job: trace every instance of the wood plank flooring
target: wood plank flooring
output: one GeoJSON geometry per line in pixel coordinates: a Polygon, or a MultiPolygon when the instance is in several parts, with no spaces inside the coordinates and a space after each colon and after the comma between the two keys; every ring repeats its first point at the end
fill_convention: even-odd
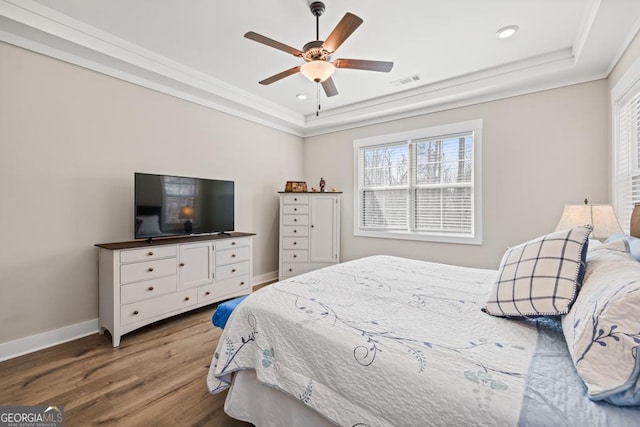
{"type": "Polygon", "coordinates": [[[229,418],[223,410],[226,393],[211,395],[206,388],[206,377],[221,331],[210,324],[215,304],[158,322],[124,336],[119,348],[112,348],[110,335],[93,335],[0,363],[0,405],[63,405],[65,426],[187,426],[246,427],[252,425],[229,418]]]}

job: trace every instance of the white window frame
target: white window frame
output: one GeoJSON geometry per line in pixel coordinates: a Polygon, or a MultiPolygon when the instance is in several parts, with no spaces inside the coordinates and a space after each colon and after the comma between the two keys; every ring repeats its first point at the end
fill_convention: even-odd
{"type": "Polygon", "coordinates": [[[622,165],[621,158],[628,158],[630,162],[631,157],[639,154],[632,152],[633,148],[628,145],[629,141],[623,138],[621,114],[626,104],[640,93],[640,60],[638,58],[620,79],[611,91],[612,121],[612,128],[613,134],[611,152],[612,166],[611,164],[612,176],[611,181],[612,185],[613,205],[620,224],[625,232],[629,233],[630,218],[634,203],[640,202],[640,196],[631,194],[631,177],[639,174],[629,163],[622,165]],[[628,151],[623,154],[620,150],[628,151]]]}
{"type": "Polygon", "coordinates": [[[482,119],[460,122],[384,135],[353,140],[354,182],[354,236],[437,242],[482,245],[482,131],[483,123],[482,119]],[[470,234],[458,234],[403,230],[370,230],[362,228],[361,219],[362,206],[361,187],[361,173],[359,163],[359,153],[361,148],[382,145],[387,145],[401,141],[407,141],[466,133],[473,133],[473,142],[472,146],[473,156],[472,197],[472,225],[470,234]]]}

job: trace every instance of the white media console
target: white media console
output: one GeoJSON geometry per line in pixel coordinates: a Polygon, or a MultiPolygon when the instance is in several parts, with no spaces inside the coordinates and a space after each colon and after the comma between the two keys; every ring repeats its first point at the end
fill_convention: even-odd
{"type": "Polygon", "coordinates": [[[101,335],[106,329],[111,333],[113,348],[118,346],[123,335],[153,322],[223,300],[251,293],[252,261],[252,234],[235,232],[226,235],[203,235],[174,238],[101,244],[96,245],[99,249],[99,325],[101,335]]]}

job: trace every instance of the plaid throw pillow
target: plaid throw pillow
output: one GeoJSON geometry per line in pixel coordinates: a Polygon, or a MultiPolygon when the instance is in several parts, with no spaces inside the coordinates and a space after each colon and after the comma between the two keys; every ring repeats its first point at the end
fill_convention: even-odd
{"type": "Polygon", "coordinates": [[[588,245],[588,237],[592,230],[592,226],[586,225],[567,230],[550,233],[507,250],[501,262],[496,283],[483,310],[489,314],[497,316],[513,316],[517,317],[566,314],[575,300],[584,275],[586,254],[588,245]]]}

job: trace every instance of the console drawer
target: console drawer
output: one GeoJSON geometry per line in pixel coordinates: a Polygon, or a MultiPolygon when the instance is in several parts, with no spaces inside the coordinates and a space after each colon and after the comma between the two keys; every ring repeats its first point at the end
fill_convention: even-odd
{"type": "Polygon", "coordinates": [[[222,250],[229,249],[242,246],[249,246],[249,238],[234,238],[232,239],[227,239],[219,240],[215,241],[215,243],[217,250],[222,250]]]}
{"type": "Polygon", "coordinates": [[[251,292],[251,287],[249,277],[248,275],[239,276],[231,278],[198,288],[198,303],[201,304],[203,303],[219,301],[221,297],[227,294],[245,291],[247,294],[251,292]]]}
{"type": "Polygon", "coordinates": [[[121,265],[121,284],[136,282],[171,275],[176,275],[177,270],[176,259],[173,258],[158,260],[121,265]]]}
{"type": "Polygon", "coordinates": [[[152,260],[163,258],[175,257],[177,253],[176,245],[169,245],[167,246],[157,246],[137,249],[123,250],[120,255],[120,262],[125,263],[152,260]]]}
{"type": "Polygon", "coordinates": [[[138,302],[125,305],[121,307],[121,324],[125,325],[148,319],[160,315],[198,304],[197,303],[197,293],[196,289],[190,289],[138,302]]]}
{"type": "Polygon", "coordinates": [[[142,282],[128,284],[120,286],[121,296],[121,304],[127,304],[132,302],[156,297],[167,293],[176,291],[177,277],[173,275],[142,282]]]}
{"type": "Polygon", "coordinates": [[[216,267],[215,281],[219,281],[234,277],[238,277],[244,275],[249,274],[249,261],[245,261],[243,262],[237,263],[224,266],[216,267]]]}
{"type": "Polygon", "coordinates": [[[216,265],[218,266],[245,261],[249,260],[249,247],[245,246],[221,251],[219,249],[216,253],[216,265]]]}

